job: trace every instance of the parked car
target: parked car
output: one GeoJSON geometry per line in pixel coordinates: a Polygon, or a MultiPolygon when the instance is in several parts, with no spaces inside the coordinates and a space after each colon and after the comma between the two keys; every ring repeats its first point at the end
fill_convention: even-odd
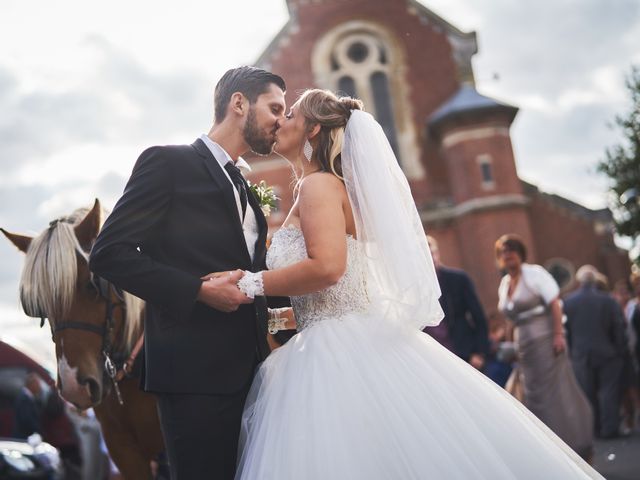
{"type": "Polygon", "coordinates": [[[31,436],[28,441],[8,438],[0,438],[0,479],[7,480],[29,479],[34,480],[60,480],[64,478],[62,463],[57,449],[47,443],[41,441],[38,434],[31,436]]]}
{"type": "MultiPolygon", "coordinates": [[[[42,439],[57,449],[60,455],[67,477],[72,478],[78,477],[82,464],[78,435],[55,388],[55,381],[46,369],[26,355],[5,342],[0,341],[0,437],[8,438],[13,435],[15,412],[14,407],[17,396],[24,385],[27,374],[31,372],[37,373],[44,383],[48,391],[43,399],[42,439]]],[[[1,480],[5,478],[0,474],[1,480]]]]}
{"type": "Polygon", "coordinates": [[[26,377],[29,372],[36,372],[46,384],[49,389],[55,389],[55,382],[47,370],[39,364],[29,357],[5,342],[0,341],[0,437],[10,437],[13,429],[14,415],[14,406],[16,398],[24,385],[26,377]]]}

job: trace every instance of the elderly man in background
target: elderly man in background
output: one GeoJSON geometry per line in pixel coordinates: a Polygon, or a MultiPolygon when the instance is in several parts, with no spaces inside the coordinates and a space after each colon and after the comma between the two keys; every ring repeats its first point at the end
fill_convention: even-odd
{"type": "Polygon", "coordinates": [[[595,434],[602,438],[612,438],[619,435],[619,426],[620,386],[624,354],[627,344],[624,319],[622,310],[616,301],[608,294],[598,291],[597,286],[599,272],[592,265],[583,265],[575,276],[581,287],[567,297],[564,303],[564,308],[567,318],[566,329],[575,375],[591,403],[595,413],[595,434]]]}
{"type": "Polygon", "coordinates": [[[445,347],[469,363],[478,370],[482,370],[485,364],[485,357],[489,352],[490,345],[488,335],[487,321],[482,307],[476,294],[472,281],[464,271],[447,267],[442,265],[436,240],[432,236],[427,237],[442,294],[439,300],[445,316],[438,326],[425,328],[424,332],[429,334],[445,347]]]}

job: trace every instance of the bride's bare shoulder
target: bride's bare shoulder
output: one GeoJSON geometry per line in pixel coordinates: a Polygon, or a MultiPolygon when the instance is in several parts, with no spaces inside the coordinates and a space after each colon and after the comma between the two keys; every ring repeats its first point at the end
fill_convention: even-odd
{"type": "Polygon", "coordinates": [[[325,196],[331,194],[346,192],[343,182],[333,174],[329,172],[317,172],[302,179],[299,186],[299,195],[302,197],[308,197],[325,196]]]}

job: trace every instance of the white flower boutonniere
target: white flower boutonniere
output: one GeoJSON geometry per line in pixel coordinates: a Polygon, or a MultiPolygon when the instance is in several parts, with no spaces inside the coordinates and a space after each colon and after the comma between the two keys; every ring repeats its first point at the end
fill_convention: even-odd
{"type": "Polygon", "coordinates": [[[263,180],[256,184],[248,182],[249,188],[257,199],[264,215],[268,217],[272,210],[276,208],[278,197],[276,196],[272,186],[268,186],[264,180],[263,180]]]}

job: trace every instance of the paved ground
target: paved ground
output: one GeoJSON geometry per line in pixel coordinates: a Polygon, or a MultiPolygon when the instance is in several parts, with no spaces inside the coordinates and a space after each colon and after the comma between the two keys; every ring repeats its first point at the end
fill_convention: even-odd
{"type": "Polygon", "coordinates": [[[595,450],[594,467],[608,480],[640,480],[640,430],[637,429],[631,436],[608,440],[597,440],[595,444],[595,450]]]}

